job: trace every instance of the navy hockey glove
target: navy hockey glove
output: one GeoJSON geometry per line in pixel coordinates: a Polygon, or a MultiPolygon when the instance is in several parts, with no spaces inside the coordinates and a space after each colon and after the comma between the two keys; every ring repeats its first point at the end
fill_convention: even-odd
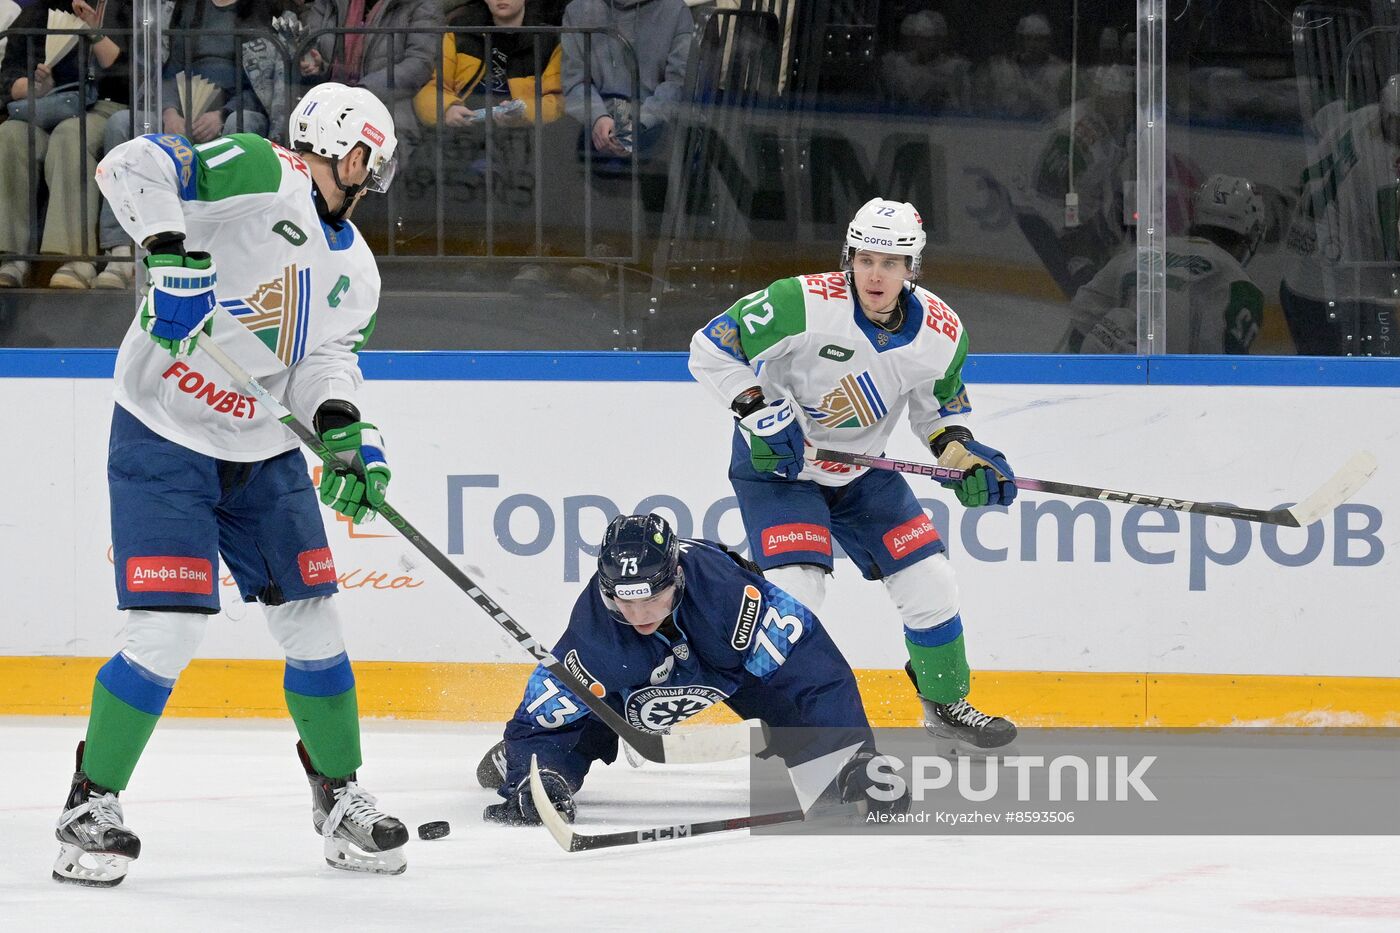
{"type": "Polygon", "coordinates": [[[187,254],[153,253],[143,259],[148,272],[149,288],[139,312],[139,325],[160,345],[169,351],[172,357],[191,354],[194,350],[202,328],[207,334],[216,308],[215,287],[217,279],[215,267],[209,253],[193,252],[187,254]]]}
{"type": "Polygon", "coordinates": [[[323,466],[319,490],[321,501],[356,524],[371,520],[386,500],[386,492],[391,473],[386,460],[383,438],[373,424],[360,420],[358,411],[353,404],[338,399],[323,403],[316,416],[316,426],[322,442],[344,464],[342,468],[332,469],[323,466]]]}
{"type": "Polygon", "coordinates": [[[804,437],[791,404],[787,399],[778,399],[739,419],[739,426],[750,446],[751,463],[756,471],[777,473],[788,479],[794,479],[801,473],[804,463],[804,437]]]}
{"type": "Polygon", "coordinates": [[[967,474],[962,480],[943,482],[943,487],[952,489],[964,507],[975,507],[989,505],[1010,505],[1016,497],[1017,491],[1014,481],[1014,475],[1004,455],[999,451],[973,440],[970,435],[946,443],[938,455],[938,466],[961,470],[967,474]]]}
{"type": "Polygon", "coordinates": [[[901,814],[908,812],[910,805],[910,793],[907,783],[898,777],[878,780],[870,775],[870,765],[878,756],[868,750],[859,752],[844,767],[838,778],[838,785],[843,803],[867,802],[868,812],[901,814]]]}
{"type": "MultiPolygon", "coordinates": [[[[528,775],[518,783],[503,802],[487,806],[483,812],[483,820],[510,825],[539,825],[541,820],[531,795],[528,775]]],[[[576,807],[571,790],[566,780],[554,770],[541,769],[539,773],[542,784],[550,800],[566,822],[573,823],[576,815],[576,807]]]]}

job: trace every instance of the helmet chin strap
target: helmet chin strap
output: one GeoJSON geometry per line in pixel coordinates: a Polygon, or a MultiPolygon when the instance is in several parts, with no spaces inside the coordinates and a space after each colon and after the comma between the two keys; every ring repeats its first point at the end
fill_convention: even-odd
{"type": "Polygon", "coordinates": [[[368,180],[359,184],[347,185],[340,178],[338,170],[339,158],[330,159],[330,166],[334,183],[344,195],[341,205],[338,209],[331,211],[318,185],[313,184],[313,193],[318,213],[324,222],[337,229],[343,224],[346,215],[365,186],[368,180]]]}

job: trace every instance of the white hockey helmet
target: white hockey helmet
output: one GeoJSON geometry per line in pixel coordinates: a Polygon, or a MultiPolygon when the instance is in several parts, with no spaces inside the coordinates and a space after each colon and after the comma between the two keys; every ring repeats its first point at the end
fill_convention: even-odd
{"type": "Polygon", "coordinates": [[[1050,23],[1045,15],[1038,13],[1032,13],[1024,16],[1019,20],[1015,31],[1018,36],[1030,36],[1050,38],[1052,34],[1050,23]]]}
{"type": "Polygon", "coordinates": [[[1230,231],[1242,237],[1248,248],[1247,256],[1252,256],[1264,234],[1265,216],[1263,200],[1247,179],[1215,173],[1193,195],[1193,225],[1216,227],[1230,231]]]}
{"type": "Polygon", "coordinates": [[[329,82],[313,87],[299,102],[289,119],[289,136],[293,150],[309,152],[337,160],[345,157],[356,144],[367,146],[370,177],[365,186],[375,192],[387,191],[394,173],[397,142],[391,113],[370,90],[329,82]]]}
{"type": "Polygon", "coordinates": [[[900,255],[910,257],[909,280],[917,279],[921,270],[922,254],[927,242],[921,217],[912,204],[874,197],[859,209],[848,226],[841,259],[843,269],[850,270],[856,252],[861,250],[900,255]]]}
{"type": "Polygon", "coordinates": [[[907,16],[901,21],[900,32],[901,37],[918,38],[926,38],[947,37],[948,29],[945,17],[940,13],[935,11],[921,10],[907,16]]]}

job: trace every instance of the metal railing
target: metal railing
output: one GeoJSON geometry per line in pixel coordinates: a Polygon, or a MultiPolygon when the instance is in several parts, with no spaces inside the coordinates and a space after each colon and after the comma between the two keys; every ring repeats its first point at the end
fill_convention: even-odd
{"type": "MultiPolygon", "coordinates": [[[[376,252],[381,260],[405,262],[479,260],[637,264],[641,254],[641,215],[638,180],[641,164],[636,147],[624,166],[630,193],[625,233],[628,249],[601,254],[596,248],[594,173],[595,156],[587,135],[594,118],[591,91],[595,86],[591,56],[594,39],[603,35],[619,44],[630,72],[629,102],[635,127],[640,125],[640,78],[635,51],[625,37],[607,27],[566,28],[549,26],[495,27],[444,26],[427,29],[338,27],[290,34],[265,28],[240,28],[225,30],[164,29],[155,33],[181,45],[183,56],[170,55],[170,61],[192,62],[195,44],[202,35],[232,37],[234,84],[228,98],[243,100],[249,90],[246,59],[248,40],[266,41],[278,60],[286,99],[263,104],[270,120],[267,137],[285,142],[286,127],[271,121],[276,114],[289,113],[296,100],[313,82],[302,80],[298,62],[322,37],[432,35],[437,43],[437,127],[419,127],[410,105],[419,87],[398,88],[386,104],[394,111],[401,152],[412,149],[419,138],[433,145],[432,251],[403,253],[400,232],[404,223],[402,185],[393,185],[387,194],[383,229],[364,232],[380,240],[376,252]],[[480,35],[485,45],[485,62],[490,62],[494,37],[507,33],[533,36],[535,76],[543,75],[548,57],[542,53],[546,36],[584,35],[585,126],[580,144],[582,217],[553,216],[543,197],[533,198],[529,241],[523,249],[501,249],[495,180],[503,137],[517,131],[498,127],[493,119],[482,120],[485,246],[481,252],[462,251],[463,238],[451,236],[452,217],[447,209],[445,150],[450,142],[443,118],[445,66],[442,35],[480,35]],[[571,254],[553,247],[547,234],[548,220],[583,228],[583,250],[571,254]]],[[[98,254],[92,226],[85,221],[98,194],[94,180],[85,170],[72,182],[79,187],[83,250],[78,253],[41,253],[40,174],[37,128],[30,122],[25,155],[30,169],[28,195],[31,220],[27,252],[5,253],[4,260],[69,262],[75,260],[129,262],[133,259],[98,254]]],[[[130,136],[163,131],[164,80],[155,83],[153,93],[142,94],[134,73],[131,81],[130,136]],[[143,98],[151,102],[148,108],[137,104],[143,98]]],[[[532,139],[529,167],[535,193],[543,192],[545,178],[557,181],[561,173],[545,162],[547,129],[542,115],[543,86],[535,81],[534,118],[528,131],[532,139]]],[[[9,29],[9,38],[26,43],[26,74],[34,75],[45,35],[89,35],[88,30],[9,29]]],[[[87,42],[78,43],[81,100],[92,98],[91,50],[87,42]]],[[[486,81],[480,82],[487,109],[506,99],[486,81]]],[[[89,149],[87,119],[78,120],[80,151],[89,149]]],[[[190,100],[194,68],[183,68],[185,99],[190,100]]],[[[387,84],[394,89],[396,64],[393,54],[388,57],[387,84]]],[[[244,129],[244,107],[233,111],[235,132],[244,129]]],[[[573,121],[562,121],[556,143],[572,133],[573,121]]],[[[134,31],[103,29],[101,35],[130,38],[134,31]]],[[[572,147],[556,144],[555,150],[572,154],[572,147]]]]}
{"type": "MultiPolygon", "coordinates": [[[[94,257],[87,246],[95,244],[96,232],[84,220],[81,231],[82,254],[40,254],[39,196],[41,167],[36,156],[39,130],[32,119],[26,122],[26,165],[29,184],[27,192],[28,210],[31,221],[28,233],[28,252],[4,254],[6,261],[32,261],[85,259],[91,261],[94,257]]],[[[80,114],[85,117],[90,105],[86,104],[91,88],[92,53],[89,43],[83,39],[94,31],[83,29],[11,28],[5,31],[10,42],[24,41],[25,47],[25,73],[29,81],[28,98],[33,109],[33,77],[36,73],[45,37],[51,35],[74,36],[79,39],[72,54],[78,55],[79,81],[77,91],[82,104],[80,114]]],[[[86,219],[96,183],[85,170],[73,182],[78,185],[81,216],[86,219]]],[[[88,128],[86,119],[78,119],[79,153],[88,153],[88,128]]],[[[98,30],[104,37],[130,36],[131,30],[98,30]]]]}

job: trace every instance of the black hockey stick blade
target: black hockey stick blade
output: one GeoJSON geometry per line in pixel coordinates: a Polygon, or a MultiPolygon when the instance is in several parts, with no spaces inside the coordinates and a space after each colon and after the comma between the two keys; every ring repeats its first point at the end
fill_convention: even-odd
{"type": "Polygon", "coordinates": [[[593,834],[578,833],[552,805],[540,779],[536,757],[532,756],[530,775],[531,797],[544,825],[559,846],[566,852],[577,852],[688,838],[702,835],[819,819],[826,820],[858,816],[864,811],[861,804],[850,804],[810,811],[795,810],[649,828],[593,834]]]}
{"type": "MultiPolygon", "coordinates": [[[[1215,516],[1259,523],[1302,528],[1323,517],[1356,493],[1377,469],[1377,461],[1370,452],[1362,451],[1353,455],[1336,474],[1302,502],[1292,507],[1264,510],[1122,491],[1019,476],[1015,478],[1016,488],[1079,498],[1084,498],[1215,516]]],[[[811,461],[848,464],[889,471],[927,476],[939,481],[956,481],[963,478],[964,471],[924,463],[825,449],[815,449],[810,456],[811,461]]]]}
{"type": "MultiPolygon", "coordinates": [[[[384,519],[458,587],[607,726],[648,760],[660,763],[701,763],[746,757],[749,753],[753,726],[762,725],[756,720],[662,734],[644,731],[633,726],[536,641],[531,634],[403,516],[385,500],[377,510],[384,519]]],[[[344,469],[344,465],[332,454],[318,436],[298,420],[293,413],[210,338],[197,345],[231,376],[240,389],[268,409],[329,469],[344,469]]]]}

